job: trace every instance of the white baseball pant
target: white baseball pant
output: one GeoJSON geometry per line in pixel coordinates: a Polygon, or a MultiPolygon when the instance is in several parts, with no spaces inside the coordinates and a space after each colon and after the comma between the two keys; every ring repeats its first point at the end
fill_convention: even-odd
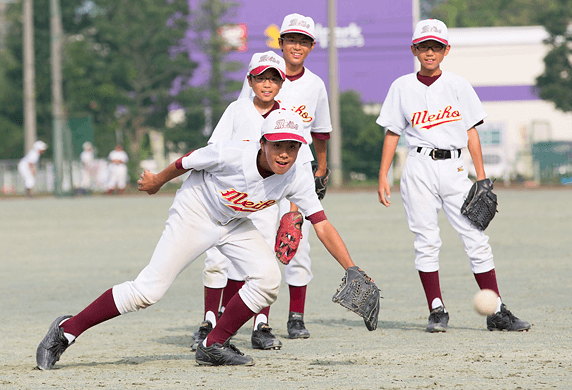
{"type": "Polygon", "coordinates": [[[152,256],[150,263],[144,268],[134,281],[128,281],[113,287],[113,295],[117,308],[121,314],[145,308],[159,301],[179,274],[197,258],[208,249],[216,246],[220,251],[245,278],[246,282],[239,292],[240,296],[249,309],[256,313],[276,301],[281,279],[281,274],[273,252],[268,246],[260,233],[249,219],[239,219],[223,225],[212,217],[195,192],[195,188],[190,187],[178,191],[166,222],[165,228],[152,256]]]}
{"type": "Polygon", "coordinates": [[[35,184],[35,177],[30,168],[30,166],[28,162],[23,161],[18,164],[18,171],[22,176],[24,180],[24,185],[26,189],[30,189],[34,188],[35,184]]]}
{"type": "Polygon", "coordinates": [[[414,247],[415,251],[415,269],[424,272],[433,272],[439,270],[439,253],[442,242],[439,235],[438,218],[438,213],[442,208],[448,220],[459,235],[469,258],[473,273],[481,273],[489,271],[494,268],[492,249],[488,243],[488,236],[471,225],[467,218],[461,214],[460,209],[468,192],[472,186],[472,182],[468,177],[468,172],[464,164],[464,159],[459,156],[450,159],[440,160],[434,160],[424,152],[418,153],[416,148],[412,148],[408,154],[401,178],[401,194],[409,228],[415,235],[414,247]]]}

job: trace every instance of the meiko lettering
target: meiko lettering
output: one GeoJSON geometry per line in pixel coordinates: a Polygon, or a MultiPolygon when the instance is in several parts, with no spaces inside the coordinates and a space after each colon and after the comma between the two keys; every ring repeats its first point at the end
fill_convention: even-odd
{"type": "Polygon", "coordinates": [[[439,110],[438,114],[430,114],[427,110],[416,112],[412,115],[411,123],[412,127],[417,127],[415,126],[421,125],[420,129],[425,129],[429,130],[433,127],[448,123],[462,120],[460,112],[452,109],[452,106],[448,106],[443,110],[439,110]]]}
{"type": "Polygon", "coordinates": [[[272,200],[260,201],[256,203],[251,201],[247,200],[248,194],[243,192],[237,191],[235,189],[231,189],[226,191],[220,191],[223,198],[231,203],[226,205],[226,206],[236,211],[241,212],[254,212],[259,211],[276,204],[276,200],[272,200]]]}
{"type": "Polygon", "coordinates": [[[273,56],[269,55],[264,55],[260,57],[259,62],[259,63],[268,62],[272,62],[278,64],[280,63],[278,59],[273,56]]]}
{"type": "Polygon", "coordinates": [[[293,111],[297,114],[302,118],[303,122],[307,123],[312,121],[313,119],[314,118],[310,116],[306,110],[306,106],[304,105],[302,105],[298,107],[299,108],[293,107],[293,111]]]}

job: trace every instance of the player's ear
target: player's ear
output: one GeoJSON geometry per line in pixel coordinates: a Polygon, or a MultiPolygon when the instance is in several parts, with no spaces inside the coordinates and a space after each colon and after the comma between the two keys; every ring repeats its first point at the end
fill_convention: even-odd
{"type": "Polygon", "coordinates": [[[416,49],[414,45],[411,45],[411,50],[414,56],[418,56],[417,55],[416,49]]]}
{"type": "Polygon", "coordinates": [[[248,83],[250,87],[251,89],[252,87],[252,78],[250,74],[248,75],[247,76],[248,83]]]}
{"type": "Polygon", "coordinates": [[[451,48],[451,47],[452,46],[448,45],[445,47],[444,56],[447,56],[451,48]]]}

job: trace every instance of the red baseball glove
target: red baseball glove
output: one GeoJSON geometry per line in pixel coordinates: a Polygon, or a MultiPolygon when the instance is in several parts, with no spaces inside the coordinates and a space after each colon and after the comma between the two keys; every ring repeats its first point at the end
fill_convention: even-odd
{"type": "Polygon", "coordinates": [[[280,221],[280,224],[277,233],[274,250],[277,258],[280,262],[286,265],[291,261],[297,250],[302,237],[302,233],[301,229],[303,221],[303,217],[301,213],[296,211],[297,212],[289,212],[283,215],[280,221]]]}

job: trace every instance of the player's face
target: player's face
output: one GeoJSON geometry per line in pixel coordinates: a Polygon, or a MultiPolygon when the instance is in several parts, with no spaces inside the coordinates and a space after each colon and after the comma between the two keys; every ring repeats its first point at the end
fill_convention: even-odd
{"type": "Polygon", "coordinates": [[[283,81],[278,71],[274,68],[270,68],[256,76],[250,76],[248,79],[249,84],[255,94],[256,98],[263,102],[272,102],[282,87],[283,81]]]}
{"type": "Polygon", "coordinates": [[[440,64],[448,53],[450,49],[450,46],[446,46],[434,40],[428,40],[420,43],[416,45],[412,45],[411,48],[413,55],[416,56],[421,66],[420,74],[424,76],[436,76],[441,73],[440,64]]]}
{"type": "Polygon", "coordinates": [[[260,163],[261,167],[268,171],[270,171],[280,175],[284,174],[292,167],[296,160],[301,144],[300,142],[292,141],[283,141],[273,142],[269,141],[263,142],[261,140],[261,154],[260,163]]]}
{"type": "Polygon", "coordinates": [[[283,53],[283,58],[285,61],[287,66],[294,66],[294,67],[302,65],[309,54],[313,49],[316,43],[311,38],[303,34],[292,33],[283,35],[279,41],[280,48],[283,53]]]}

